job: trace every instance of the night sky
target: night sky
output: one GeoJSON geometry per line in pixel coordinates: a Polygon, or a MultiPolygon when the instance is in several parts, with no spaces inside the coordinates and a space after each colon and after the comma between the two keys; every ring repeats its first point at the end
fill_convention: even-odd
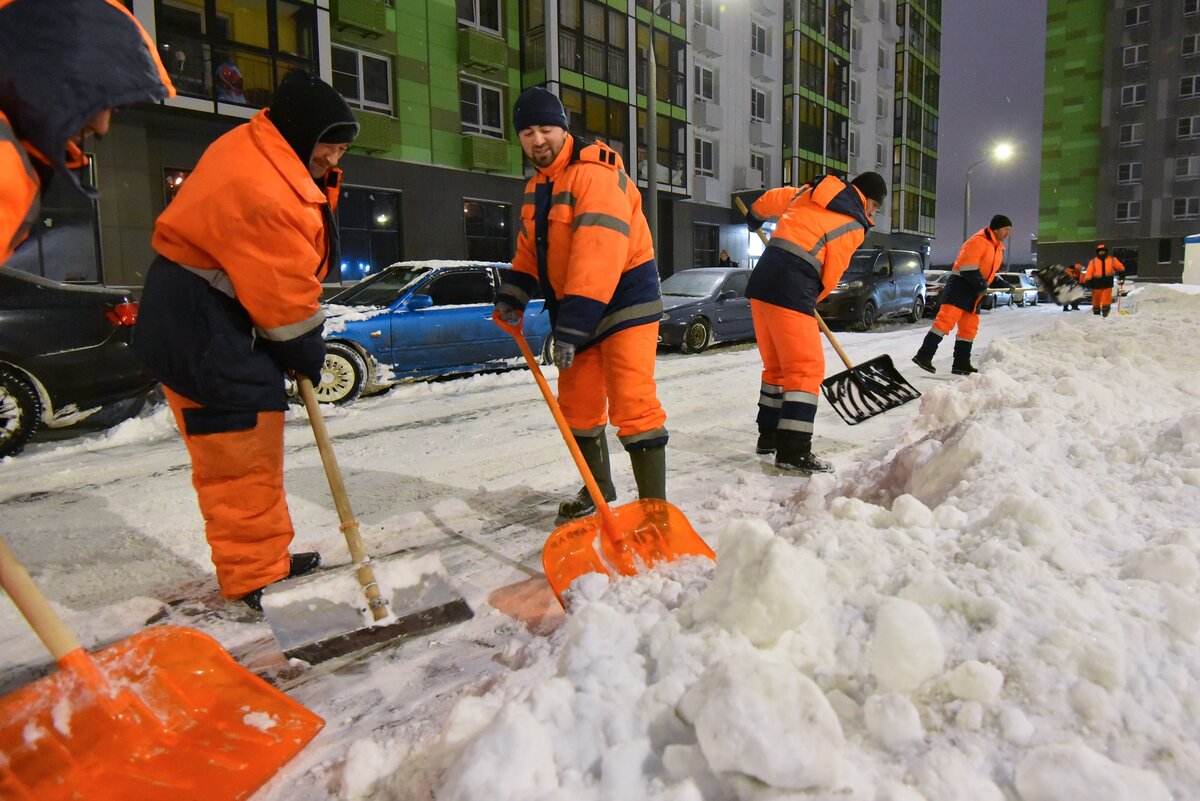
{"type": "Polygon", "coordinates": [[[1015,223],[1009,242],[1009,258],[1016,263],[1030,262],[1030,236],[1037,232],[1045,35],[1046,0],[944,0],[942,15],[942,47],[936,231],[931,253],[933,264],[951,263],[962,243],[965,173],[969,165],[989,154],[995,143],[1006,141],[1014,146],[1016,153],[1006,164],[983,163],[971,173],[971,234],[985,226],[996,212],[1005,214],[1015,223]]]}

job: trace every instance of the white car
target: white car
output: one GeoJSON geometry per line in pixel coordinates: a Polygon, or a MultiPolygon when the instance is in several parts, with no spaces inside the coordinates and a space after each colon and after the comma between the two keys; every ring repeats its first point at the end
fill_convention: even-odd
{"type": "Polygon", "coordinates": [[[1003,272],[998,275],[1012,287],[1012,300],[1017,306],[1038,305],[1038,288],[1027,274],[1020,272],[1003,272]]]}

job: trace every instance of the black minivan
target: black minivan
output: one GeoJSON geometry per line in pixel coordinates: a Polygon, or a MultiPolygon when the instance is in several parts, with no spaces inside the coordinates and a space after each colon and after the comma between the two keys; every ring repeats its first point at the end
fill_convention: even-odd
{"type": "Polygon", "coordinates": [[[917,322],[923,317],[925,302],[925,284],[924,263],[921,255],[914,251],[878,247],[857,250],[835,289],[817,307],[818,313],[827,321],[847,324],[868,331],[878,319],[903,316],[910,322],[917,322]]]}

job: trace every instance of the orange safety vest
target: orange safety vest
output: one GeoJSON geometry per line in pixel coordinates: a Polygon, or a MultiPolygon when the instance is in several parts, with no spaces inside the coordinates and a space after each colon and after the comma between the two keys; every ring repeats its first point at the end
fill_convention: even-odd
{"type": "Polygon", "coordinates": [[[953,265],[953,271],[960,274],[977,271],[984,281],[985,286],[990,284],[1002,268],[1005,248],[1002,242],[996,240],[990,228],[984,228],[968,239],[961,248],[953,265]]]}
{"type": "Polygon", "coordinates": [[[1111,280],[1116,272],[1124,272],[1125,268],[1122,262],[1114,256],[1107,256],[1102,259],[1096,256],[1089,263],[1084,278],[1084,284],[1097,279],[1110,279],[1103,288],[1110,288],[1112,284],[1111,280]]]}
{"type": "Polygon", "coordinates": [[[30,156],[22,146],[4,114],[0,111],[0,264],[6,262],[15,250],[27,237],[37,217],[40,207],[40,179],[31,161],[30,156]]]}

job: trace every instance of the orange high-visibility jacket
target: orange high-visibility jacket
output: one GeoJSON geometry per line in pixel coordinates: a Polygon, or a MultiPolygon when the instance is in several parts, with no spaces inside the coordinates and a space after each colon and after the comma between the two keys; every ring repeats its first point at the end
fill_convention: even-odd
{"type": "Polygon", "coordinates": [[[4,263],[27,236],[38,215],[42,183],[56,170],[61,180],[79,192],[94,196],[94,189],[83,186],[74,171],[88,162],[72,139],[93,116],[107,109],[161,100],[175,93],[158,56],[157,47],[129,11],[116,0],[0,0],[0,263],[4,263]]]}
{"type": "Polygon", "coordinates": [[[985,227],[968,239],[961,248],[953,265],[953,271],[965,277],[968,272],[977,272],[983,280],[984,288],[989,285],[1002,268],[1005,247],[1002,242],[998,241],[991,229],[985,227]]]}
{"type": "Polygon", "coordinates": [[[829,174],[814,185],[806,185],[799,190],[786,186],[767,191],[755,201],[750,210],[752,217],[760,221],[780,218],[768,244],[768,248],[777,248],[809,264],[819,276],[822,288],[817,300],[823,299],[836,287],[854,253],[863,242],[867,231],[874,222],[866,216],[863,197],[860,190],[829,174]]]}
{"type": "Polygon", "coordinates": [[[1098,289],[1111,288],[1113,279],[1117,272],[1124,274],[1125,268],[1123,263],[1114,256],[1109,255],[1103,258],[1095,257],[1089,262],[1084,277],[1083,283],[1091,288],[1098,289]]]}
{"type": "Polygon", "coordinates": [[[624,328],[658,321],[663,310],[650,230],[641,207],[641,197],[635,182],[629,178],[619,155],[605,144],[583,140],[568,134],[558,157],[548,168],[538,170],[527,183],[514,262],[497,297],[522,310],[539,284],[542,288],[551,314],[557,340],[584,348],[624,328]]]}

